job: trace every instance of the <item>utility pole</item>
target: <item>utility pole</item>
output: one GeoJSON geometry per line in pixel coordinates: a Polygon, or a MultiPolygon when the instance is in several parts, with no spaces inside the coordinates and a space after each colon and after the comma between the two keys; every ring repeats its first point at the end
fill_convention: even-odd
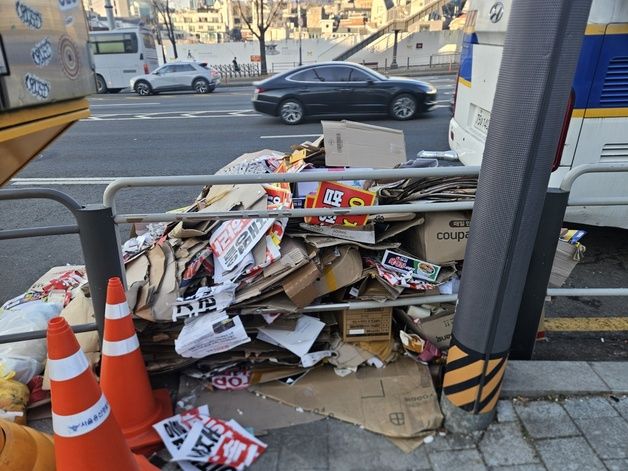
{"type": "Polygon", "coordinates": [[[494,23],[506,20],[510,15],[473,212],[450,348],[448,353],[441,404],[445,417],[445,427],[454,433],[485,429],[493,419],[501,387],[547,191],[547,187],[584,34],[591,0],[527,0],[506,3],[511,12],[504,11],[504,3],[496,1],[485,19],[494,23]],[[539,21],[539,12],[543,12],[543,21],[539,21]]]}
{"type": "Polygon", "coordinates": [[[393,55],[392,60],[390,66],[391,69],[397,69],[398,67],[397,59],[398,45],[398,39],[399,29],[398,31],[397,26],[399,19],[401,6],[399,0],[397,0],[397,4],[394,8],[393,12],[394,26],[395,27],[394,32],[393,55]]]}
{"type": "Polygon", "coordinates": [[[302,57],[302,24],[301,11],[300,0],[297,0],[297,14],[299,41],[299,66],[303,66],[302,57]]]}
{"type": "Polygon", "coordinates": [[[395,29],[394,32],[393,54],[393,55],[390,67],[392,69],[397,69],[398,67],[397,58],[398,42],[398,38],[399,30],[395,29]]]}
{"type": "Polygon", "coordinates": [[[108,25],[110,30],[114,30],[115,28],[115,21],[113,11],[113,6],[111,2],[111,0],[105,0],[104,5],[106,13],[108,25]]]}

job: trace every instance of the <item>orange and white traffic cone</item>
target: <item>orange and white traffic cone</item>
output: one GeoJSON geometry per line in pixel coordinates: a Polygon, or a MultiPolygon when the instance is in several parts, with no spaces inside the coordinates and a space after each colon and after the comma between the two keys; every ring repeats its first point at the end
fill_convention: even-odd
{"type": "Polygon", "coordinates": [[[143,456],[133,455],[111,410],[109,403],[100,388],[86,358],[66,320],[60,316],[49,320],[47,336],[48,344],[48,363],[50,379],[56,467],[57,471],[76,471],[80,470],[101,471],[143,471],[158,470],[143,456]]]}
{"type": "Polygon", "coordinates": [[[105,312],[104,338],[102,348],[100,383],[103,391],[110,402],[114,414],[131,449],[135,452],[146,455],[162,447],[162,442],[152,425],[172,415],[172,405],[169,393],[164,389],[152,391],[145,365],[122,283],[118,277],[109,279],[105,312]]]}

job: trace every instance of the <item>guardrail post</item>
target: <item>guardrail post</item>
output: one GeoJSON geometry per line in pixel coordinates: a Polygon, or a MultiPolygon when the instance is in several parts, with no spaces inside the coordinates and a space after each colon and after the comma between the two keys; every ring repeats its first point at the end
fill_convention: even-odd
{"type": "Polygon", "coordinates": [[[125,284],[125,272],[123,268],[120,243],[111,208],[100,205],[88,205],[73,212],[79,226],[79,234],[83,252],[87,275],[89,282],[90,294],[95,314],[96,321],[101,341],[103,337],[104,315],[106,300],[107,283],[110,277],[120,277],[125,284]]]}
{"type": "Polygon", "coordinates": [[[510,359],[517,360],[531,360],[541,315],[559,236],[569,197],[569,192],[554,188],[550,188],[547,192],[531,258],[528,270],[520,307],[511,344],[510,359]]]}
{"type": "Polygon", "coordinates": [[[551,168],[561,129],[561,121],[571,88],[589,11],[591,1],[556,0],[548,10],[545,0],[512,2],[490,124],[488,131],[472,218],[443,385],[441,404],[445,419],[445,427],[452,432],[468,432],[485,429],[493,419],[500,394],[511,343],[540,220],[551,168]],[[534,92],[523,95],[519,92],[528,83],[538,84],[534,92]],[[545,13],[543,23],[538,22],[538,13],[542,9],[545,13]]]}

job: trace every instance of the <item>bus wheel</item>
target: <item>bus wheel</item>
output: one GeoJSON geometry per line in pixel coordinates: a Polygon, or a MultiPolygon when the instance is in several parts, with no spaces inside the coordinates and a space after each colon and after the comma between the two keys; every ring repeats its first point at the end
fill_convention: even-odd
{"type": "Polygon", "coordinates": [[[147,96],[151,94],[152,90],[150,84],[145,81],[141,80],[143,81],[138,81],[135,85],[135,91],[138,95],[143,96],[147,96]]]}
{"type": "Polygon", "coordinates": [[[97,75],[96,78],[96,83],[97,93],[100,94],[104,94],[108,93],[108,89],[106,83],[104,79],[101,75],[97,75]]]}

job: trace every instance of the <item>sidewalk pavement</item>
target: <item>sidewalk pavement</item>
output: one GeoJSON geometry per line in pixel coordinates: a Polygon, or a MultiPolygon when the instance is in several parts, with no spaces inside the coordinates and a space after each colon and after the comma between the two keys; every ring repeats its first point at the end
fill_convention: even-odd
{"type": "Polygon", "coordinates": [[[567,471],[592,470],[628,471],[628,362],[512,361],[508,365],[495,420],[486,431],[467,435],[447,433],[443,430],[436,432],[412,453],[404,454],[386,438],[337,420],[331,419],[272,431],[262,438],[268,445],[267,451],[250,470],[255,471],[371,471],[395,470],[474,471],[478,470],[505,471],[567,471]]]}
{"type": "MultiPolygon", "coordinates": [[[[267,451],[250,469],[254,471],[442,471],[472,471],[479,470],[502,471],[567,471],[591,470],[628,471],[628,362],[538,361],[513,361],[508,364],[495,420],[486,431],[469,434],[452,434],[439,429],[427,437],[423,444],[410,453],[404,453],[387,438],[335,419],[323,418],[306,424],[272,430],[261,438],[268,446],[267,451]]],[[[50,420],[31,423],[34,427],[50,432],[50,420]]],[[[179,469],[174,463],[167,463],[161,469],[172,471],[179,469]]]]}
{"type": "Polygon", "coordinates": [[[437,432],[411,453],[405,454],[385,438],[349,424],[332,419],[326,419],[303,425],[276,430],[261,438],[268,446],[267,452],[249,469],[253,471],[385,471],[391,470],[477,471],[481,470],[506,471],[628,470],[628,397],[587,396],[563,399],[531,401],[525,399],[499,400],[497,412],[497,420],[484,431],[466,435],[437,432]]]}

